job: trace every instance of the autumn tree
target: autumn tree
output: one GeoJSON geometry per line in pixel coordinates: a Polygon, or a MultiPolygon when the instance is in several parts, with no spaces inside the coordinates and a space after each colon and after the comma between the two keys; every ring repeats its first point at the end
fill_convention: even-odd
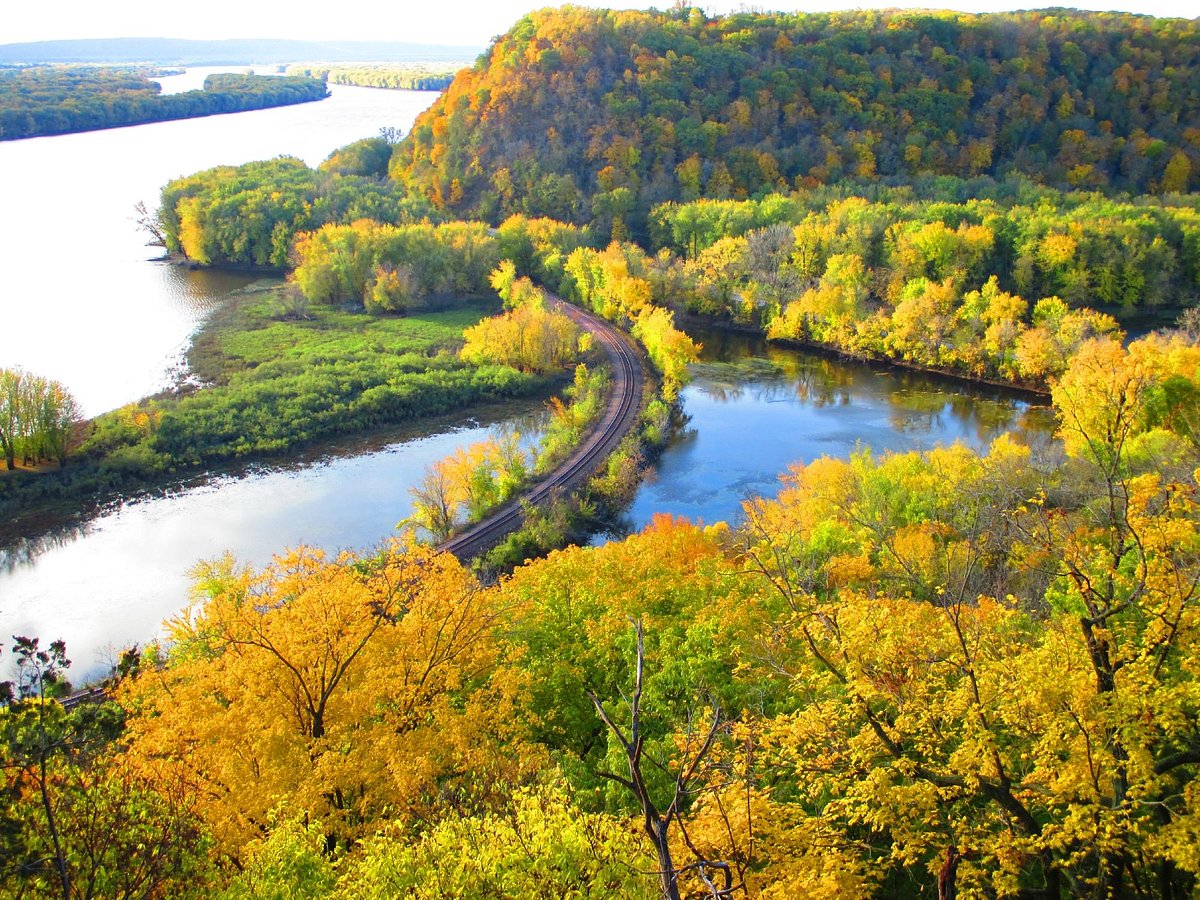
{"type": "Polygon", "coordinates": [[[0,369],[0,447],[9,470],[15,469],[15,459],[19,452],[27,463],[36,463],[48,458],[57,459],[61,468],[79,441],[78,429],[83,416],[75,399],[60,382],[18,370],[0,369]]]}
{"type": "Polygon", "coordinates": [[[457,524],[459,512],[463,501],[457,481],[452,476],[449,463],[445,460],[438,460],[426,467],[422,476],[410,489],[414,509],[407,523],[423,528],[431,534],[435,542],[439,543],[447,539],[457,524]]]}
{"type": "Polygon", "coordinates": [[[0,450],[4,455],[6,465],[9,471],[14,470],[17,441],[23,429],[23,397],[21,383],[23,374],[18,370],[0,369],[0,450]]]}
{"type": "Polygon", "coordinates": [[[656,896],[643,872],[653,864],[620,817],[582,810],[571,801],[561,785],[516,789],[504,808],[495,812],[448,818],[436,824],[415,842],[399,831],[381,833],[367,841],[360,856],[351,859],[339,881],[339,896],[364,898],[476,896],[499,890],[510,896],[566,895],[650,898],[656,896]],[[463,847],[472,849],[464,856],[463,847]]]}
{"type": "Polygon", "coordinates": [[[764,786],[788,770],[801,794],[796,802],[767,794],[768,816],[826,844],[824,868],[805,862],[789,880],[793,891],[840,889],[881,892],[918,871],[942,897],[968,891],[1120,896],[1152,880],[1162,896],[1186,896],[1197,865],[1177,839],[1193,827],[1189,791],[1197,773],[1197,731],[1188,723],[1194,703],[1187,634],[1196,626],[1196,486],[1183,442],[1163,433],[1145,407],[1156,380],[1172,370],[1190,370],[1195,350],[1176,345],[1176,364],[1102,340],[1083,347],[1055,389],[1068,450],[1078,461],[1050,472],[1029,472],[1027,451],[1001,441],[983,460],[963,449],[844,462],[824,459],[798,470],[779,499],[748,505],[741,561],[775,595],[777,626],[764,632],[759,655],[795,687],[797,707],[756,729],[764,786]]]}
{"type": "Polygon", "coordinates": [[[0,709],[0,837],[6,852],[0,855],[0,884],[10,896],[59,897],[68,900],[93,897],[133,898],[165,895],[192,896],[192,886],[207,876],[204,833],[186,801],[170,781],[139,778],[125,767],[118,746],[125,713],[103,697],[65,707],[62,702],[69,688],[64,675],[70,664],[61,641],[42,649],[37,638],[18,638],[14,647],[18,676],[15,692],[0,709]]]}
{"type": "Polygon", "coordinates": [[[494,658],[492,611],[475,582],[452,557],[410,542],[395,542],[373,556],[327,558],[319,551],[301,548],[282,556],[259,574],[220,560],[197,568],[197,605],[171,625],[171,647],[160,665],[146,667],[124,698],[138,713],[129,726],[130,761],[139,771],[175,773],[189,784],[196,807],[227,856],[238,857],[247,839],[267,827],[271,811],[282,803],[320,823],[331,848],[383,818],[428,814],[439,802],[435,782],[448,791],[460,773],[492,771],[498,786],[518,760],[497,749],[488,733],[503,720],[509,701],[506,690],[487,686],[494,658]]]}
{"type": "Polygon", "coordinates": [[[730,865],[723,861],[704,858],[691,847],[697,858],[695,862],[682,866],[675,861],[672,852],[672,828],[678,826],[687,842],[686,828],[681,821],[684,805],[694,801],[704,764],[723,725],[720,708],[714,707],[710,723],[693,734],[689,723],[676,772],[670,773],[673,782],[669,800],[655,796],[646,775],[651,767],[666,771],[664,763],[646,756],[642,702],[645,655],[642,622],[635,622],[636,652],[634,683],[629,702],[629,726],[618,723],[595,694],[588,694],[599,716],[624,752],[629,777],[603,770],[599,774],[623,787],[632,794],[641,811],[643,828],[655,851],[661,896],[677,900],[681,897],[679,881],[683,872],[693,869],[715,897],[731,897],[741,885],[735,886],[730,865]]]}
{"type": "Polygon", "coordinates": [[[424,477],[411,489],[414,511],[408,522],[422,527],[430,532],[436,542],[443,542],[463,520],[478,521],[493,509],[511,499],[526,482],[531,466],[528,452],[522,445],[521,435],[513,431],[462,448],[427,467],[424,477]]]}
{"type": "MultiPolygon", "coordinates": [[[[526,372],[545,373],[576,361],[579,351],[579,329],[566,314],[546,307],[539,302],[526,302],[498,316],[485,319],[464,331],[464,344],[460,354],[464,360],[473,364],[495,363],[511,366],[526,372]]],[[[512,286],[514,291],[522,291],[521,282],[528,284],[527,279],[522,279],[512,286]]]]}

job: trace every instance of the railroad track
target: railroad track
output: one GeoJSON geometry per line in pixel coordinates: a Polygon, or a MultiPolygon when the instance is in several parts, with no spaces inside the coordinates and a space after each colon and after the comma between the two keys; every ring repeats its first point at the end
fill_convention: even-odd
{"type": "Polygon", "coordinates": [[[452,553],[465,562],[485,552],[524,523],[523,504],[542,505],[555,496],[568,493],[582,485],[599,467],[637,420],[642,390],[642,361],[627,338],[607,322],[556,297],[556,308],[568,315],[580,327],[590,332],[606,351],[612,370],[612,393],[606,410],[581,444],[563,464],[528,490],[519,498],[510,502],[485,519],[439,545],[440,549],[452,553]]]}
{"type": "MultiPolygon", "coordinates": [[[[556,297],[555,306],[574,320],[577,325],[593,334],[605,350],[612,368],[612,394],[605,412],[583,442],[560,467],[530,488],[518,499],[503,506],[492,515],[439,545],[439,549],[452,553],[465,562],[485,552],[524,523],[523,502],[537,506],[559,494],[564,494],[582,485],[598,468],[637,420],[643,383],[643,373],[640,356],[625,336],[605,321],[556,297]]],[[[77,692],[62,700],[66,708],[110,699],[110,691],[104,687],[92,687],[77,692]]]]}

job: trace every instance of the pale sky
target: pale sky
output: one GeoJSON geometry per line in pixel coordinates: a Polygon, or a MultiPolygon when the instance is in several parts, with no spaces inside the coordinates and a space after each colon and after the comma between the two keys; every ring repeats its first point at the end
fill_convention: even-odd
{"type": "MultiPolygon", "coordinates": [[[[10,0],[0,23],[0,43],[95,37],[266,38],[406,41],[483,47],[530,9],[559,4],[524,0],[294,0],[287,4],[252,0],[205,0],[199,3],[168,3],[146,0],[55,0],[38,3],[20,3],[10,0]]],[[[742,8],[819,11],[842,8],[882,8],[902,6],[937,6],[896,2],[841,3],[815,0],[696,3],[711,14],[742,8]]],[[[1200,14],[1196,0],[1086,0],[1075,5],[1085,9],[1130,11],[1153,15],[1192,18],[1200,14]]],[[[1068,1],[1023,4],[1001,0],[951,0],[940,7],[976,11],[994,11],[1041,6],[1070,5],[1068,1]]],[[[624,7],[670,7],[671,0],[654,3],[583,3],[578,5],[624,7]]]]}

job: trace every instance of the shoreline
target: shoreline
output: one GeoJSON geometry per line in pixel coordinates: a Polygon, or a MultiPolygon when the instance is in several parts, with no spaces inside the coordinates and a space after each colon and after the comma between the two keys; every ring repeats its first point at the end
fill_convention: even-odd
{"type": "MultiPolygon", "coordinates": [[[[477,399],[436,412],[416,415],[368,427],[302,437],[277,450],[259,450],[158,471],[104,473],[103,466],[108,456],[73,455],[62,469],[56,464],[35,470],[22,467],[0,479],[0,556],[58,532],[76,529],[128,503],[181,493],[219,477],[246,477],[261,468],[306,468],[324,459],[363,455],[393,443],[439,434],[482,421],[488,424],[509,416],[516,405],[525,410],[548,399],[568,379],[565,374],[523,383],[518,393],[477,399]]],[[[247,308],[276,291],[276,285],[255,288],[256,281],[231,297],[212,312],[191,337],[174,385],[153,395],[131,401],[126,407],[145,408],[156,401],[183,399],[219,385],[230,370],[223,369],[219,345],[223,336],[249,334],[264,326],[247,308]]],[[[97,421],[118,411],[110,411],[87,421],[85,427],[94,435],[97,421]]],[[[238,371],[253,371],[254,362],[242,360],[238,371]]],[[[472,301],[464,297],[463,307],[472,301]]]]}
{"type": "Polygon", "coordinates": [[[0,570],[5,566],[5,558],[20,554],[25,545],[35,544],[86,528],[93,521],[115,513],[125,506],[177,496],[225,478],[243,479],[267,472],[305,470],[333,460],[355,458],[382,451],[391,446],[472,427],[490,425],[516,414],[532,412],[526,405],[546,400],[532,397],[493,402],[391,427],[384,427],[371,431],[334,436],[299,448],[293,453],[242,459],[229,465],[209,467],[158,482],[118,489],[86,506],[72,509],[58,508],[61,504],[48,504],[22,518],[11,518],[0,525],[0,570]],[[9,528],[12,523],[33,526],[20,529],[9,528]]]}
{"type": "Polygon", "coordinates": [[[0,136],[0,141],[20,141],[113,130],[169,122],[181,121],[265,110],[300,105],[306,103],[317,102],[330,98],[328,94],[322,97],[308,97],[260,106],[252,106],[244,109],[215,111],[177,116],[156,117],[135,121],[115,123],[80,129],[70,129],[15,136],[0,136]]]}
{"type": "Polygon", "coordinates": [[[812,353],[830,358],[848,361],[876,368],[919,373],[948,379],[959,383],[1010,391],[1016,394],[1046,400],[1050,398],[1050,389],[1029,383],[1019,383],[977,376],[951,369],[930,367],[890,358],[857,353],[824,343],[787,338],[768,338],[762,330],[754,326],[725,321],[676,310],[677,321],[685,328],[689,324],[746,335],[761,341],[767,346],[787,347],[812,353]]]}

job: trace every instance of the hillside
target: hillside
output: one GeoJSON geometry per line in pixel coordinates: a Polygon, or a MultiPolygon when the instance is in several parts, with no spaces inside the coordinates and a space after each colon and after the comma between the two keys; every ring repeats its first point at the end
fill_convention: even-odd
{"type": "Polygon", "coordinates": [[[920,176],[1006,176],[1016,172],[1057,187],[1143,192],[1183,191],[1200,181],[1200,28],[1196,21],[1058,10],[992,15],[896,11],[819,14],[741,14],[708,19],[697,9],[663,12],[611,11],[567,7],[530,13],[492,46],[419,121],[393,161],[392,176],[455,214],[495,219],[516,212],[587,222],[642,236],[648,208],[665,200],[738,197],[853,178],[909,180],[920,176]]]}

